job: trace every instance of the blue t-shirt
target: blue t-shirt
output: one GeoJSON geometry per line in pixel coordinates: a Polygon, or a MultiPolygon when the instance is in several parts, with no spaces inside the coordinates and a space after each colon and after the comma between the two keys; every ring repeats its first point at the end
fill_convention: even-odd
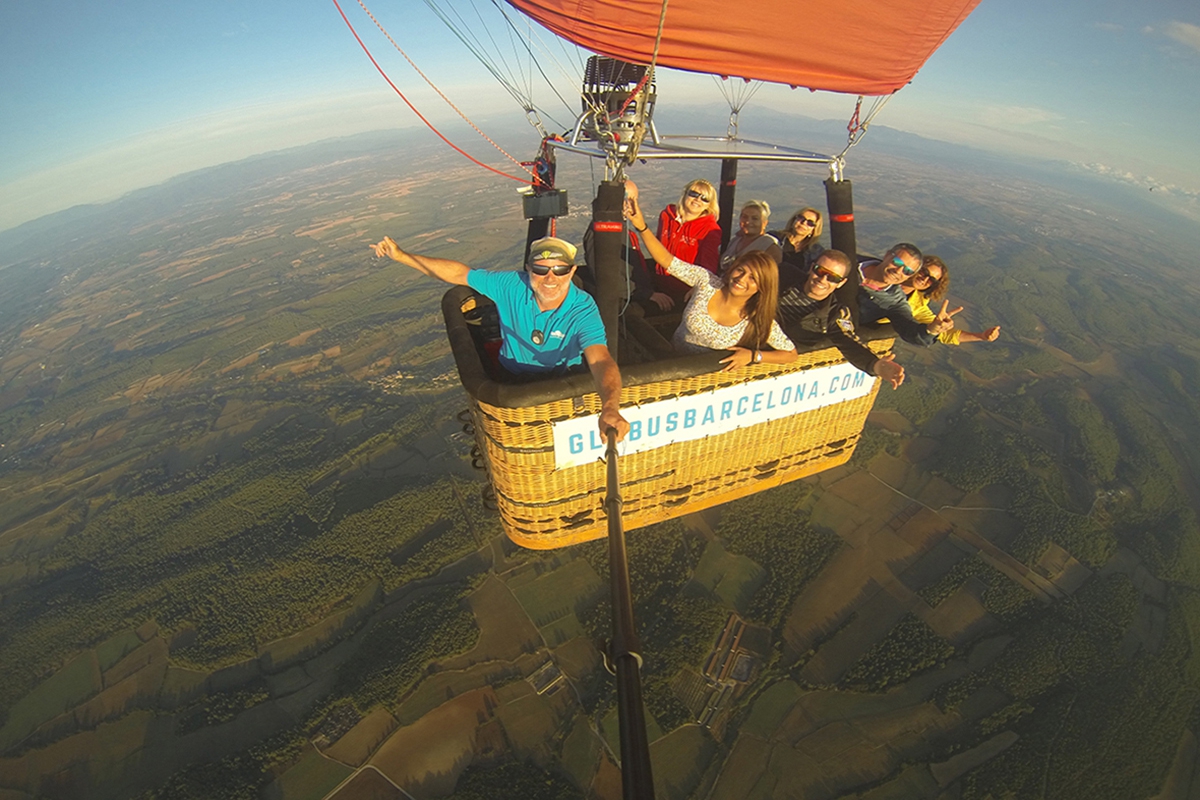
{"type": "Polygon", "coordinates": [[[566,297],[558,308],[546,311],[540,310],[527,273],[523,271],[497,272],[477,269],[468,271],[467,283],[470,287],[493,300],[498,308],[502,337],[499,361],[503,367],[514,373],[545,372],[568,369],[583,363],[583,351],[590,346],[607,344],[605,329],[595,302],[590,295],[570,284],[566,297]],[[534,331],[540,331],[541,345],[534,343],[534,331]]]}

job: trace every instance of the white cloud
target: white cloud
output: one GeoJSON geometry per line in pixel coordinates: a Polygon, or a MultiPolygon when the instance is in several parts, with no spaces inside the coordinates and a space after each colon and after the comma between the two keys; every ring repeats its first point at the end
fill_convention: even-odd
{"type": "Polygon", "coordinates": [[[1130,184],[1165,194],[1177,195],[1192,199],[1200,198],[1200,192],[1192,191],[1173,183],[1164,182],[1151,175],[1145,174],[1139,175],[1127,169],[1116,168],[1106,164],[1097,162],[1086,163],[1076,162],[1070,162],[1074,167],[1120,182],[1130,184]]]}
{"type": "Polygon", "coordinates": [[[980,111],[980,121],[986,125],[1000,127],[1034,125],[1047,122],[1061,120],[1062,116],[1049,110],[1035,107],[1011,106],[985,106],[980,111]]]}
{"type": "Polygon", "coordinates": [[[1178,21],[1170,21],[1164,28],[1164,34],[1170,38],[1197,51],[1200,51],[1200,26],[1178,21]]]}

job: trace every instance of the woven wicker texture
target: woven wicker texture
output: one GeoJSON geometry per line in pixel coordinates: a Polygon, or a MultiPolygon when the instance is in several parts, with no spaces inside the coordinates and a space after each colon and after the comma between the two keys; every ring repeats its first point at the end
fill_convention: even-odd
{"type": "MultiPolygon", "coordinates": [[[[707,508],[843,464],[851,457],[879,387],[877,380],[866,396],[692,441],[680,442],[621,457],[623,520],[626,531],[707,508]]],[[[604,510],[605,470],[601,461],[555,471],[552,423],[600,412],[600,400],[594,393],[582,397],[517,409],[493,407],[471,399],[477,442],[484,455],[505,532],[516,544],[533,549],[556,548],[607,536],[604,510]]],[[[831,348],[804,354],[791,365],[755,365],[736,370],[627,388],[622,395],[623,407],[696,393],[843,362],[840,352],[831,348]]],[[[880,354],[890,351],[892,339],[869,343],[880,354]]]]}

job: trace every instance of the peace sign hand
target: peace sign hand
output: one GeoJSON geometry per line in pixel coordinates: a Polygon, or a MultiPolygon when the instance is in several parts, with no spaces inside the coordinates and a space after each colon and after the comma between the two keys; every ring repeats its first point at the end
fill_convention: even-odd
{"type": "Polygon", "coordinates": [[[948,310],[949,306],[948,301],[943,301],[943,305],[933,321],[928,324],[926,328],[928,333],[932,335],[938,335],[954,328],[953,316],[959,313],[964,309],[961,306],[952,310],[948,310]]]}

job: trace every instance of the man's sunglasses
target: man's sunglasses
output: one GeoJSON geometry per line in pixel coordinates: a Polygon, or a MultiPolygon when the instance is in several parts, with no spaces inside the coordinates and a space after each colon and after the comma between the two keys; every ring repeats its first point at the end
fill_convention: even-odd
{"type": "Polygon", "coordinates": [[[573,265],[563,264],[548,265],[536,263],[531,263],[528,268],[533,275],[544,276],[552,272],[557,276],[566,276],[574,267],[573,265]]]}
{"type": "Polygon", "coordinates": [[[813,269],[815,276],[822,277],[831,284],[838,285],[842,283],[846,280],[846,276],[843,276],[825,267],[816,264],[813,269]]]}
{"type": "Polygon", "coordinates": [[[892,264],[900,268],[903,272],[905,276],[911,276],[918,270],[909,266],[908,266],[901,257],[897,256],[892,258],[892,264]]]}
{"type": "Polygon", "coordinates": [[[709,198],[702,193],[697,191],[693,189],[688,189],[685,196],[699,200],[704,203],[709,202],[709,198]]]}

